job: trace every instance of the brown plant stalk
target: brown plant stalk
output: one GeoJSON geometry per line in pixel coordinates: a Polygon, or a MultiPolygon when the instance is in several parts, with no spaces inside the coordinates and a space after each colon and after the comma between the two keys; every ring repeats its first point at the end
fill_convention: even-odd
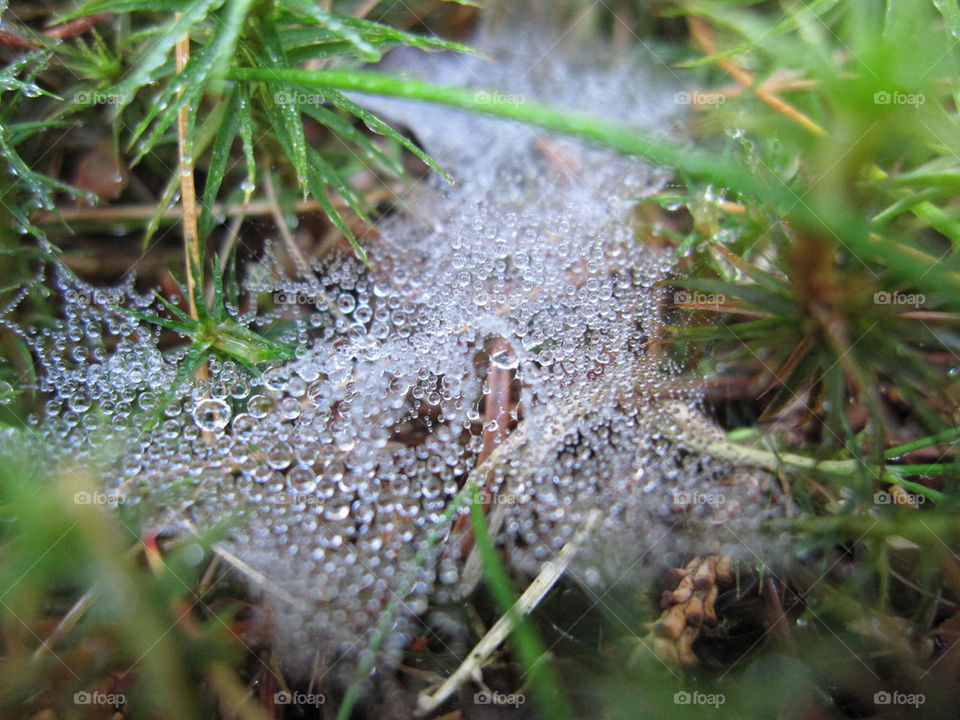
{"type": "MultiPolygon", "coordinates": [[[[188,302],[191,317],[198,318],[194,296],[195,288],[198,278],[194,278],[193,267],[200,268],[202,261],[200,251],[193,163],[191,150],[192,142],[188,135],[188,124],[190,108],[186,104],[178,111],[178,147],[181,178],[181,201],[188,302]]],[[[176,65],[178,74],[182,73],[190,57],[190,40],[188,32],[176,45],[176,65]]]]}

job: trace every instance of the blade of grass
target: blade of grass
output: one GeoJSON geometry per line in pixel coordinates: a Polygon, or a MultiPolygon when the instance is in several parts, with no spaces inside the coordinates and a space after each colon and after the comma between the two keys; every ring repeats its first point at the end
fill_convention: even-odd
{"type": "Polygon", "coordinates": [[[219,127],[211,154],[201,204],[201,210],[198,227],[201,238],[205,238],[209,233],[213,223],[213,216],[211,210],[218,196],[226,169],[230,151],[237,132],[240,119],[241,90],[237,85],[231,92],[227,101],[223,120],[219,127]]]}
{"type": "Polygon", "coordinates": [[[487,532],[486,521],[478,488],[473,486],[470,510],[475,541],[480,553],[491,593],[500,611],[513,627],[513,637],[518,656],[530,677],[530,686],[538,703],[546,716],[558,720],[573,717],[556,680],[547,663],[542,662],[548,651],[515,603],[516,596],[509,578],[487,532]]]}
{"type": "Polygon", "coordinates": [[[826,237],[842,238],[849,251],[862,261],[873,260],[884,263],[899,277],[923,278],[925,287],[932,289],[940,283],[960,291],[960,270],[955,262],[942,262],[917,248],[870,235],[864,218],[847,206],[822,206],[815,209],[802,202],[802,196],[778,179],[764,175],[738,161],[706,151],[685,147],[660,137],[653,137],[636,130],[587,116],[531,103],[521,104],[497,101],[468,88],[440,86],[414,79],[373,72],[353,71],[314,71],[289,69],[237,68],[230,71],[229,77],[242,81],[294,84],[319,91],[344,90],[426,101],[528,123],[561,133],[575,136],[627,154],[637,155],[657,164],[670,166],[716,184],[766,200],[780,212],[788,213],[792,222],[826,237]]]}
{"type": "Polygon", "coordinates": [[[888,459],[894,459],[910,452],[932,446],[937,444],[954,442],[960,439],[960,427],[954,427],[933,435],[908,443],[896,446],[886,451],[885,456],[888,459]]]}

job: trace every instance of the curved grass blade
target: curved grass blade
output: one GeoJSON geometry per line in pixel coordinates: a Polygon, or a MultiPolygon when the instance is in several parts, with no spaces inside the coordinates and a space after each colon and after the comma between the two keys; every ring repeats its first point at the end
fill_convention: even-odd
{"type": "Polygon", "coordinates": [[[441,175],[444,179],[453,184],[453,178],[426,153],[410,140],[394,129],[378,117],[336,90],[324,89],[319,93],[335,106],[348,112],[364,122],[372,131],[390,138],[397,142],[441,175]]]}
{"type": "Polygon", "coordinates": [[[227,167],[231,147],[236,136],[240,120],[241,91],[238,85],[233,88],[223,108],[222,121],[219,125],[212,150],[202,197],[199,221],[199,232],[202,243],[209,233],[213,224],[212,208],[218,196],[227,167]]]}
{"type": "Polygon", "coordinates": [[[400,162],[386,154],[379,148],[363,133],[356,128],[347,120],[322,105],[311,104],[302,106],[302,110],[318,122],[326,126],[339,138],[349,140],[359,147],[367,159],[377,163],[401,179],[407,179],[407,173],[400,162]]]}
{"type": "Polygon", "coordinates": [[[327,11],[317,4],[300,0],[286,0],[287,11],[293,12],[294,7],[305,19],[315,22],[328,29],[334,34],[356,47],[368,61],[375,62],[381,58],[381,53],[371,44],[342,16],[327,11]]]}
{"type": "Polygon", "coordinates": [[[244,192],[244,204],[249,203],[256,186],[256,162],[253,144],[253,121],[250,106],[250,98],[249,89],[245,85],[240,88],[241,98],[238,115],[239,121],[238,130],[241,140],[246,166],[246,179],[242,185],[244,192]]]}
{"type": "MultiPolygon", "coordinates": [[[[181,13],[179,17],[167,24],[165,29],[149,47],[126,77],[114,86],[111,92],[118,94],[121,100],[120,109],[131,102],[137,90],[152,80],[154,72],[166,62],[176,44],[195,26],[206,18],[212,10],[220,6],[224,0],[195,0],[189,4],[176,3],[179,7],[172,8],[181,13]]],[[[158,10],[157,4],[151,3],[145,8],[146,3],[117,3],[120,7],[108,8],[114,3],[105,3],[107,8],[94,11],[105,12],[110,11],[125,12],[140,9],[158,10]]],[[[86,10],[81,14],[91,14],[94,10],[86,10]]]]}
{"type": "Polygon", "coordinates": [[[369,222],[369,218],[366,211],[361,205],[361,199],[351,185],[326,161],[321,153],[312,148],[308,148],[308,157],[313,171],[315,171],[324,185],[333,189],[345,200],[350,208],[364,221],[369,222]]]}

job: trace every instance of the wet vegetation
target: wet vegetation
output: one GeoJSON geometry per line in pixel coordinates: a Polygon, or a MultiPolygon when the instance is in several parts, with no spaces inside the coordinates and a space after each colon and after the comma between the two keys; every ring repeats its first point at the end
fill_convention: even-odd
{"type": "Polygon", "coordinates": [[[759,717],[953,717],[960,700],[960,585],[957,442],[960,437],[959,9],[953,0],[505,2],[249,0],[30,2],[0,3],[0,704],[3,718],[759,717]]]}

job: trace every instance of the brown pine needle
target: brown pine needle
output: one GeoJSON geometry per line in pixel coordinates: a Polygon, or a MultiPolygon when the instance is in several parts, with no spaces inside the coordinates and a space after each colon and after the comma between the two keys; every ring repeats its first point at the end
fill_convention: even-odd
{"type": "MultiPolygon", "coordinates": [[[[181,200],[188,303],[191,316],[196,320],[198,316],[194,296],[194,292],[197,280],[193,274],[193,267],[200,268],[202,261],[200,254],[193,161],[191,150],[192,144],[188,135],[188,123],[190,108],[185,104],[178,112],[178,144],[181,179],[181,200]]],[[[190,54],[190,39],[188,33],[176,44],[176,62],[177,72],[181,73],[189,60],[190,54]]]]}
{"type": "MultiPolygon", "coordinates": [[[[825,135],[826,131],[810,118],[792,105],[778,97],[766,84],[761,84],[752,90],[758,98],[774,110],[796,122],[811,132],[818,135],[825,135]]],[[[687,21],[691,37],[699,49],[707,55],[718,55],[717,47],[713,40],[711,28],[703,18],[688,16],[687,21]]],[[[754,77],[752,73],[736,64],[733,60],[725,58],[717,59],[717,64],[735,80],[741,86],[748,87],[754,84],[754,77]]]]}

